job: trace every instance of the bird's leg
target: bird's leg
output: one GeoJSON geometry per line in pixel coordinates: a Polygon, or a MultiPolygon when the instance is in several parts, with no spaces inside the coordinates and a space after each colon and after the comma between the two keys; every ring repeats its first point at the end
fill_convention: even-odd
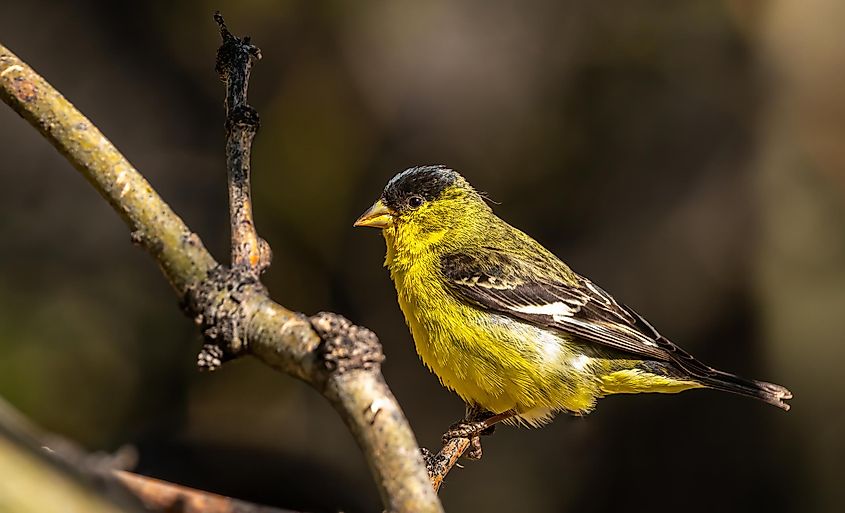
{"type": "Polygon", "coordinates": [[[474,405],[467,405],[465,418],[457,423],[453,424],[443,436],[443,443],[446,444],[450,439],[459,438],[467,438],[470,442],[470,447],[464,455],[467,459],[477,460],[481,458],[482,454],[482,449],[480,439],[480,435],[488,435],[492,434],[496,424],[515,415],[515,412],[511,411],[496,414],[480,408],[474,405]]]}

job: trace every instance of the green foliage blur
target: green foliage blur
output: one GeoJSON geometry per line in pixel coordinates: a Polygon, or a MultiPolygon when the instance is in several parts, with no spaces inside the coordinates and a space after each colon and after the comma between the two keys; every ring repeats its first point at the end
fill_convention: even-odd
{"type": "MultiPolygon", "coordinates": [[[[220,8],[234,34],[250,34],[264,55],[253,71],[249,100],[263,119],[253,152],[256,224],[275,252],[265,281],[277,301],[302,312],[337,311],[379,333],[387,355],[384,371],[423,445],[436,447],[441,433],[464,412],[459,400],[440,387],[418,360],[384,268],[381,236],[350,226],[395,172],[417,164],[448,164],[491,195],[499,215],[533,235],[584,274],[645,315],[670,338],[714,366],[786,385],[796,394],[791,413],[719,392],[609,398],[586,418],[561,417],[542,431],[500,427],[485,443],[484,460],[453,471],[440,494],[449,512],[834,511],[845,502],[845,388],[842,320],[845,308],[845,52],[841,34],[845,3],[835,0],[612,1],[608,2],[482,0],[410,2],[283,0],[149,2],[0,0],[0,38],[91,118],[145,175],[221,261],[228,253],[221,86],[213,69],[218,37],[211,13],[220,8]]],[[[131,245],[124,225],[88,184],[26,123],[3,106],[0,115],[0,395],[43,426],[100,451],[131,443],[140,450],[139,472],[241,498],[308,511],[379,511],[378,497],[355,443],[331,408],[306,386],[246,358],[212,374],[198,374],[193,365],[200,339],[151,259],[131,245]]]]}

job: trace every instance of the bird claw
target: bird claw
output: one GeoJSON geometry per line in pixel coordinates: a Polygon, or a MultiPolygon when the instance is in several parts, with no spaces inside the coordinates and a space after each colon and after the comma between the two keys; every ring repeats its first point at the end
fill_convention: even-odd
{"type": "Polygon", "coordinates": [[[460,421],[450,426],[450,427],[442,437],[442,441],[445,445],[449,440],[457,438],[468,438],[477,437],[486,427],[483,421],[460,421]]]}
{"type": "Polygon", "coordinates": [[[447,444],[450,440],[460,438],[469,440],[470,446],[462,456],[471,460],[479,460],[482,456],[482,449],[480,436],[493,434],[496,426],[489,426],[483,420],[477,421],[469,421],[465,420],[454,424],[444,434],[442,438],[443,444],[447,444]]]}
{"type": "Polygon", "coordinates": [[[463,457],[470,460],[477,461],[482,458],[483,452],[481,443],[480,436],[477,435],[470,438],[470,445],[468,449],[464,453],[463,457]]]}

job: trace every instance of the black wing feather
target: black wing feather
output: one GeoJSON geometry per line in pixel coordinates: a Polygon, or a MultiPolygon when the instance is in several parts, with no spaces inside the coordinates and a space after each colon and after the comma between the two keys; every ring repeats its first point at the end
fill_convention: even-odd
{"type": "Polygon", "coordinates": [[[441,261],[441,269],[450,291],[463,301],[485,309],[516,318],[541,326],[553,328],[642,358],[668,361],[679,348],[664,338],[649,324],[632,310],[618,303],[608,294],[588,280],[573,273],[571,281],[547,276],[539,277],[535,269],[528,268],[526,262],[517,262],[502,252],[494,252],[487,248],[489,254],[481,258],[461,253],[444,256],[441,261]],[[555,315],[548,309],[557,303],[565,314],[555,315]]]}

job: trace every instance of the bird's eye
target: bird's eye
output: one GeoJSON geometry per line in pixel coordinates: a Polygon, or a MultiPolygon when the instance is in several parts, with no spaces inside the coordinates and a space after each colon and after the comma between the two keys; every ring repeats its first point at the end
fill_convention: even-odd
{"type": "Polygon", "coordinates": [[[423,204],[424,200],[422,197],[415,195],[411,196],[408,200],[408,205],[412,208],[417,208],[419,207],[423,204]]]}

